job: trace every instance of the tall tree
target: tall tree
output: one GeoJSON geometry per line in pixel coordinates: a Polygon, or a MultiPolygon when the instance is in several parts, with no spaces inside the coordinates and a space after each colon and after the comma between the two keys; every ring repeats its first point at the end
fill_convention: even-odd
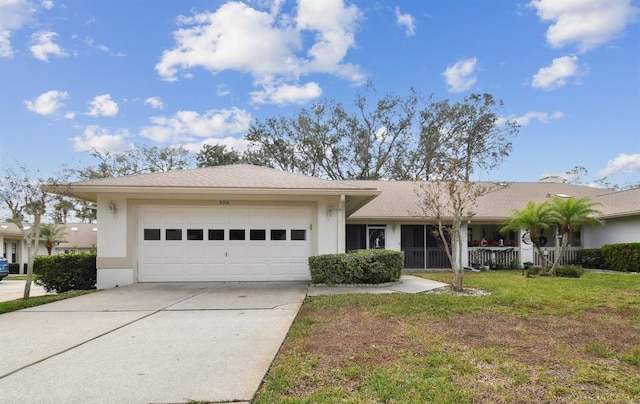
{"type": "Polygon", "coordinates": [[[232,148],[227,151],[226,145],[218,144],[212,145],[204,144],[201,150],[196,155],[197,166],[200,168],[224,165],[236,164],[242,161],[244,159],[239,152],[232,148]]]}
{"type": "Polygon", "coordinates": [[[116,177],[145,173],[173,171],[183,169],[189,167],[189,152],[185,149],[181,147],[167,147],[161,149],[157,147],[146,147],[142,146],[135,149],[116,153],[114,152],[94,150],[89,153],[100,161],[96,165],[87,167],[77,170],[77,175],[82,179],[86,180],[90,179],[116,177]]]}
{"type": "Polygon", "coordinates": [[[70,200],[62,196],[56,196],[56,202],[53,208],[53,213],[52,215],[55,223],[66,223],[72,211],[76,210],[76,205],[70,200]]]}
{"type": "Polygon", "coordinates": [[[76,216],[80,219],[81,223],[91,223],[97,220],[97,208],[96,203],[84,200],[78,200],[78,206],[75,210],[76,216]]]}
{"type": "Polygon", "coordinates": [[[541,235],[543,230],[545,230],[556,223],[556,219],[551,206],[548,202],[538,203],[530,201],[525,208],[518,210],[513,210],[510,215],[505,221],[505,225],[502,227],[501,232],[514,231],[519,231],[523,229],[528,230],[530,238],[542,262],[544,263],[545,257],[542,250],[541,235]]]}
{"type": "Polygon", "coordinates": [[[463,243],[461,229],[463,220],[473,217],[473,210],[479,197],[491,191],[496,187],[471,181],[472,176],[476,171],[485,172],[497,167],[509,153],[512,146],[508,138],[518,133],[518,125],[511,121],[499,123],[498,109],[502,108],[502,102],[496,102],[490,94],[478,95],[473,93],[462,101],[452,104],[448,101],[431,101],[427,108],[421,111],[421,133],[435,141],[435,146],[431,149],[429,159],[429,183],[419,183],[416,190],[423,199],[422,207],[426,216],[435,218],[446,253],[450,260],[454,277],[453,286],[454,290],[462,290],[464,278],[462,259],[463,243]]]}
{"type": "Polygon", "coordinates": [[[143,159],[143,170],[147,172],[165,172],[186,169],[189,165],[189,151],[181,146],[171,146],[163,148],[159,148],[156,146],[151,147],[142,147],[139,149],[143,159]]]}
{"type": "Polygon", "coordinates": [[[555,197],[551,203],[551,210],[554,220],[558,224],[562,237],[560,252],[556,258],[549,272],[554,275],[560,261],[566,250],[569,236],[572,232],[578,229],[580,225],[591,223],[601,223],[595,216],[602,214],[596,207],[600,204],[590,200],[589,196],[577,199],[574,197],[565,198],[555,197]]]}
{"type": "Polygon", "coordinates": [[[23,295],[25,299],[29,298],[31,285],[33,277],[33,266],[40,239],[42,217],[46,214],[48,206],[53,202],[54,196],[45,190],[45,185],[51,186],[60,182],[52,178],[46,180],[42,178],[34,178],[31,172],[23,165],[17,165],[16,168],[7,168],[0,184],[0,201],[10,210],[12,222],[20,228],[27,247],[27,278],[23,295]]]}
{"type": "Polygon", "coordinates": [[[352,108],[329,100],[318,102],[308,109],[301,109],[297,116],[272,118],[252,124],[244,139],[249,143],[248,152],[266,165],[292,172],[332,179],[403,179],[415,177],[414,170],[407,158],[411,145],[415,143],[414,134],[417,107],[420,100],[414,89],[405,97],[389,94],[379,98],[373,85],[369,84],[363,92],[357,93],[352,108]]]}
{"type": "Polygon", "coordinates": [[[57,223],[42,223],[40,229],[40,240],[44,240],[45,247],[47,250],[48,255],[51,255],[53,246],[57,243],[63,242],[66,234],[66,227],[57,223]]]}

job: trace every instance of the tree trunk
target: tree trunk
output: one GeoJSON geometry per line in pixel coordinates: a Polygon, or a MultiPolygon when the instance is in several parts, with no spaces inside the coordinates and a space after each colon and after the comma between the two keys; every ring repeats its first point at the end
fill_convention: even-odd
{"type": "Polygon", "coordinates": [[[549,272],[550,274],[555,275],[557,267],[558,267],[561,260],[564,255],[565,252],[567,247],[567,242],[569,235],[569,233],[563,233],[563,235],[560,250],[558,255],[555,259],[553,264],[549,272]]]}
{"type": "Polygon", "coordinates": [[[27,300],[30,296],[30,291],[31,285],[33,278],[33,269],[35,258],[37,254],[38,247],[40,235],[40,224],[41,218],[39,214],[34,215],[34,220],[33,229],[35,230],[35,234],[32,239],[28,239],[27,252],[28,256],[27,273],[27,280],[26,280],[23,298],[27,300]]]}
{"type": "Polygon", "coordinates": [[[24,299],[28,299],[30,296],[30,291],[33,275],[34,253],[32,252],[33,248],[33,243],[30,238],[27,242],[27,277],[23,297],[24,299]]]}

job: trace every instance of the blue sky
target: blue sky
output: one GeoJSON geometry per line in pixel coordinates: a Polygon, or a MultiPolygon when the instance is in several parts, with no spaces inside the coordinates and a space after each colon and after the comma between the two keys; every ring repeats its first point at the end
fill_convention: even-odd
{"type": "Polygon", "coordinates": [[[629,0],[422,1],[308,0],[200,1],[0,0],[0,158],[4,162],[18,161],[50,174],[63,165],[80,168],[97,162],[86,150],[121,151],[136,145],[157,146],[181,145],[197,153],[204,143],[220,143],[243,150],[242,137],[253,120],[294,113],[322,98],[349,103],[369,79],[381,93],[407,94],[410,87],[439,99],[460,100],[472,93],[489,93],[504,102],[503,118],[515,119],[522,125],[511,155],[497,171],[481,173],[478,179],[498,181],[537,181],[542,174],[583,166],[590,172],[584,183],[607,175],[611,183],[622,186],[640,183],[640,2],[629,0]]]}

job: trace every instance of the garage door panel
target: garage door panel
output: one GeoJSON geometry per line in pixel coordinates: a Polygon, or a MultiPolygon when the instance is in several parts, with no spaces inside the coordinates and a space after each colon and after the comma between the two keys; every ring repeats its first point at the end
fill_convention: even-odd
{"type": "Polygon", "coordinates": [[[297,243],[289,246],[289,256],[293,259],[299,259],[301,258],[306,260],[309,257],[310,253],[310,249],[308,245],[309,244],[297,244],[297,243]]]}
{"type": "Polygon", "coordinates": [[[237,207],[231,206],[193,207],[164,206],[160,207],[139,207],[139,242],[138,253],[139,281],[223,281],[280,280],[306,280],[310,278],[307,261],[311,248],[311,233],[309,229],[312,209],[308,207],[237,207]],[[244,231],[245,240],[230,240],[231,229],[244,231]],[[150,229],[149,234],[161,234],[160,239],[144,240],[144,229],[150,229]],[[303,239],[295,241],[294,234],[299,238],[301,233],[303,239]],[[170,237],[179,238],[175,240],[166,240],[170,237]],[[167,232],[167,228],[176,230],[167,232]]]}
{"type": "Polygon", "coordinates": [[[184,265],[184,274],[188,276],[200,275],[204,275],[206,272],[205,268],[205,264],[204,262],[200,262],[198,263],[188,263],[184,265]]]}
{"type": "Polygon", "coordinates": [[[290,247],[287,245],[272,245],[267,250],[268,258],[272,260],[288,261],[289,257],[289,253],[290,247]]]}
{"type": "Polygon", "coordinates": [[[165,260],[172,260],[173,263],[176,260],[180,261],[184,260],[185,254],[185,249],[183,245],[165,245],[162,251],[162,255],[165,260]]]}

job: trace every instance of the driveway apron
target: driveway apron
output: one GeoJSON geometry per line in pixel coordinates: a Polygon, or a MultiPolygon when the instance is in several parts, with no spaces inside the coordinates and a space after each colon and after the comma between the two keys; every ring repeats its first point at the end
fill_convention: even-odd
{"type": "Polygon", "coordinates": [[[297,282],[250,282],[246,283],[159,283],[137,284],[116,288],[11,313],[0,315],[0,342],[3,354],[0,360],[0,402],[23,403],[179,403],[191,400],[214,401],[248,401],[252,399],[286,335],[307,293],[308,284],[297,282]]]}

